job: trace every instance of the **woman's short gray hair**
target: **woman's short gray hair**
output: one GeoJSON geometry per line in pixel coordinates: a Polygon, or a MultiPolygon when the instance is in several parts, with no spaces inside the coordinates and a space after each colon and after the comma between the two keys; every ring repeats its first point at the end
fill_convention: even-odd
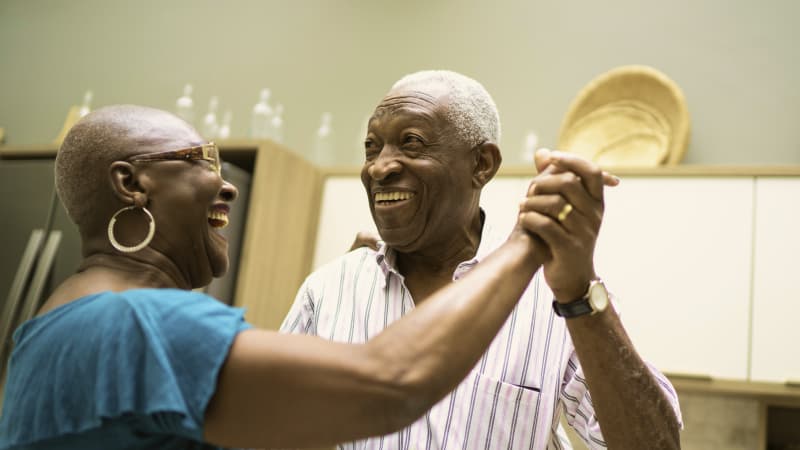
{"type": "Polygon", "coordinates": [[[395,83],[392,88],[421,86],[423,91],[425,85],[436,84],[444,85],[447,89],[449,102],[446,117],[456,130],[457,134],[470,146],[475,146],[487,141],[492,142],[499,145],[501,130],[498,110],[491,96],[481,84],[475,80],[464,75],[448,70],[425,70],[406,75],[395,83]]]}
{"type": "Polygon", "coordinates": [[[136,147],[138,143],[136,130],[151,128],[154,114],[167,114],[153,108],[131,105],[115,105],[101,108],[80,119],[70,130],[57,153],[55,164],[55,185],[57,193],[71,220],[82,230],[91,222],[104,195],[109,195],[103,187],[110,184],[107,169],[112,162],[124,159],[136,153],[136,147]]]}

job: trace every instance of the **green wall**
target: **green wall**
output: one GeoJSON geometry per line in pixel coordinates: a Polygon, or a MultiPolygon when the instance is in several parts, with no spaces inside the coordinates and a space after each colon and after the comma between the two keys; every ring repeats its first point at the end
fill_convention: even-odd
{"type": "Polygon", "coordinates": [[[395,80],[406,73],[427,68],[450,68],[481,80],[499,104],[503,126],[503,148],[507,162],[517,162],[527,129],[537,130],[542,145],[554,146],[561,119],[576,91],[597,74],[622,64],[650,64],[669,74],[684,90],[692,119],[692,137],[684,162],[703,164],[800,164],[800,33],[796,24],[800,14],[800,2],[789,0],[760,1],[698,0],[646,1],[624,0],[595,1],[537,0],[457,1],[453,0],[359,1],[355,0],[231,1],[1,0],[0,11],[0,126],[6,128],[7,144],[45,143],[57,135],[69,106],[80,102],[86,88],[95,91],[94,106],[133,102],[171,110],[185,82],[194,83],[196,101],[202,113],[211,95],[219,95],[222,108],[234,112],[233,135],[246,137],[250,113],[261,87],[271,87],[274,99],[286,104],[286,141],[291,148],[308,148],[322,112],[332,111],[337,149],[351,161],[359,160],[362,124],[374,105],[395,80]]]}

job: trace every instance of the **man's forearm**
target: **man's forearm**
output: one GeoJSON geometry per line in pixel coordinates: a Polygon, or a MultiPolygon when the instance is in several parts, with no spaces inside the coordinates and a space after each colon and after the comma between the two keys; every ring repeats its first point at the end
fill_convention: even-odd
{"type": "Polygon", "coordinates": [[[609,306],[606,310],[595,315],[568,319],[567,324],[574,346],[586,379],[600,426],[609,449],[680,449],[679,425],[672,406],[653,375],[635,350],[613,307],[609,306]]]}

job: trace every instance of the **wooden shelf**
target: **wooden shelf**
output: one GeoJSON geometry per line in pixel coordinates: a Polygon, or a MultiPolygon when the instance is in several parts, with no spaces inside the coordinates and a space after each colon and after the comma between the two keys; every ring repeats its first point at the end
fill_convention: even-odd
{"type": "Polygon", "coordinates": [[[677,391],[681,392],[710,394],[747,397],[759,399],[771,404],[776,404],[800,407],[800,385],[789,383],[784,384],[720,379],[713,379],[709,377],[701,377],[689,375],[673,374],[667,374],[667,376],[677,391]]]}
{"type": "Polygon", "coordinates": [[[10,146],[0,146],[0,159],[28,159],[49,158],[53,158],[57,152],[58,146],[55,144],[42,144],[38,145],[10,146]]]}

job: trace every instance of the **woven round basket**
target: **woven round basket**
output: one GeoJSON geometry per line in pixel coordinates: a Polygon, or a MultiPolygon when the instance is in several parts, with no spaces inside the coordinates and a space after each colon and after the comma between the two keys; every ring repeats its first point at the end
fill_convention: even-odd
{"type": "Polygon", "coordinates": [[[620,166],[643,167],[678,164],[684,156],[688,142],[690,125],[688,112],[683,94],[679,87],[665,75],[652,67],[636,65],[615,68],[597,77],[585,86],[573,101],[562,123],[558,141],[558,149],[576,153],[603,166],[620,166]]]}

